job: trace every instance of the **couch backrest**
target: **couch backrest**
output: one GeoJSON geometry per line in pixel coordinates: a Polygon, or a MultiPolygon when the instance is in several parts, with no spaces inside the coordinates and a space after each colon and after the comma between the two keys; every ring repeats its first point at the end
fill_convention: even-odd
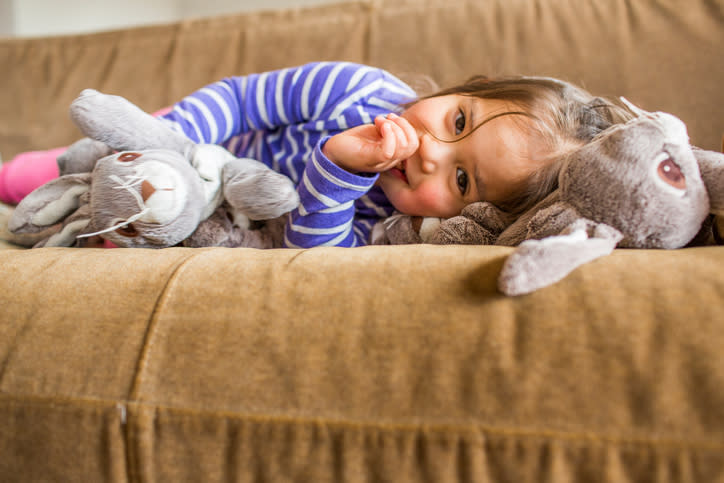
{"type": "Polygon", "coordinates": [[[693,144],[709,149],[718,149],[724,128],[724,61],[724,2],[718,0],[639,0],[399,0],[367,0],[310,8],[248,13],[94,34],[46,38],[0,39],[0,151],[6,158],[22,150],[53,147],[74,141],[80,134],[66,117],[67,105],[86,86],[125,96],[147,110],[155,110],[214,80],[227,76],[279,68],[315,60],[349,60],[380,66],[401,75],[426,74],[443,86],[480,73],[491,75],[518,73],[555,76],[578,83],[599,95],[614,97],[622,95],[646,109],[668,111],[678,115],[688,124],[693,144]]]}

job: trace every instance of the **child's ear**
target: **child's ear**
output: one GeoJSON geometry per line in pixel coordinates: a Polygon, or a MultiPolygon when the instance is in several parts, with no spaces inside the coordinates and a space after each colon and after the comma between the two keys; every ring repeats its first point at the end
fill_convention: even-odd
{"type": "Polygon", "coordinates": [[[91,182],[91,173],[82,173],[62,176],[39,187],[23,199],[17,206],[8,224],[9,230],[14,233],[35,233],[63,221],[80,207],[84,202],[82,198],[89,193],[91,182]]]}

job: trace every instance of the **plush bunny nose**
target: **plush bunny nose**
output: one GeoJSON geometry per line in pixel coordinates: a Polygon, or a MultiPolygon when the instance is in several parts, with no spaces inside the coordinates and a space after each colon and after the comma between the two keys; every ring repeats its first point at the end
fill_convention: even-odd
{"type": "Polygon", "coordinates": [[[141,185],[141,195],[144,202],[148,200],[156,191],[156,189],[149,181],[145,180],[144,180],[141,185]]]}

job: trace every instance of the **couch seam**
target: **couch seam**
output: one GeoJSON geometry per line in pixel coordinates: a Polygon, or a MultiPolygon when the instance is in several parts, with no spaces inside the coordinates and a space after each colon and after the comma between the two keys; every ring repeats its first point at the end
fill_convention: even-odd
{"type": "MultiPolygon", "coordinates": [[[[126,401],[118,401],[118,405],[124,405],[124,412],[127,405],[138,404],[141,382],[153,343],[154,336],[160,315],[160,307],[162,307],[172,285],[176,280],[181,270],[193,259],[199,255],[202,249],[188,249],[192,250],[189,255],[180,261],[168,277],[158,296],[151,312],[138,359],[135,366],[133,381],[126,401]]],[[[124,443],[126,448],[126,472],[129,482],[141,481],[138,465],[137,445],[133,443],[131,425],[129,421],[124,421],[123,428],[124,443]]]]}
{"type": "Polygon", "coordinates": [[[126,405],[123,400],[87,397],[83,398],[64,396],[46,396],[15,394],[0,391],[0,409],[13,407],[25,409],[30,407],[51,409],[55,412],[60,411],[70,412],[75,411],[86,412],[91,411],[94,415],[102,417],[110,411],[117,412],[120,437],[125,459],[125,482],[132,481],[128,472],[128,449],[126,433],[127,415],[126,405]]]}
{"type": "MultiPolygon", "coordinates": [[[[154,335],[160,314],[160,309],[169,292],[169,289],[178,277],[179,273],[185,265],[201,253],[192,253],[183,259],[173,270],[160,292],[152,309],[144,336],[140,354],[136,363],[132,384],[128,394],[128,400],[133,401],[138,400],[141,380],[144,368],[145,368],[149,352],[153,344],[152,340],[154,335]]],[[[188,249],[191,250],[201,250],[199,249],[188,249]]]]}
{"type": "MultiPolygon", "coordinates": [[[[288,416],[265,416],[233,413],[228,411],[210,411],[116,399],[86,398],[63,396],[48,397],[31,395],[20,396],[0,394],[0,406],[13,406],[22,407],[30,400],[32,405],[51,407],[55,409],[64,410],[57,402],[77,403],[98,409],[110,409],[114,404],[119,413],[120,423],[128,443],[128,431],[133,414],[127,414],[127,408],[136,409],[166,410],[169,419],[182,420],[194,420],[200,416],[254,423],[267,423],[283,425],[316,426],[363,431],[379,431],[413,433],[420,432],[443,435],[450,432],[472,435],[479,434],[490,437],[499,437],[523,439],[534,439],[539,438],[546,441],[581,442],[587,441],[602,444],[627,445],[642,447],[699,450],[721,452],[724,448],[724,444],[716,441],[606,435],[600,433],[552,430],[529,430],[518,428],[495,426],[477,422],[465,423],[398,423],[370,422],[325,418],[304,418],[288,416]]],[[[128,471],[129,481],[138,481],[138,474],[128,471]]],[[[130,454],[127,443],[127,459],[130,454]]]]}
{"type": "Polygon", "coordinates": [[[221,418],[258,423],[286,424],[335,427],[343,429],[347,428],[365,431],[399,431],[409,433],[423,432],[444,434],[450,432],[470,434],[483,432],[493,436],[520,438],[541,438],[545,440],[574,441],[593,441],[605,444],[628,444],[640,446],[700,449],[718,452],[724,450],[724,442],[705,440],[690,440],[682,439],[607,435],[593,432],[537,429],[526,429],[511,427],[495,426],[479,422],[461,423],[400,423],[357,421],[348,419],[338,419],[319,417],[306,417],[242,414],[225,411],[208,411],[170,406],[150,405],[157,410],[168,410],[175,419],[193,419],[199,416],[213,416],[221,418]]]}

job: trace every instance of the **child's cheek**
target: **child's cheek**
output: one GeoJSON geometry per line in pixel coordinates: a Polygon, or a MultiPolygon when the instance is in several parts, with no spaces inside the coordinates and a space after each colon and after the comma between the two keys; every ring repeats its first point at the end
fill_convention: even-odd
{"type": "Polygon", "coordinates": [[[450,194],[443,186],[429,184],[424,186],[420,186],[416,192],[416,199],[418,205],[425,216],[448,216],[450,212],[454,209],[450,194]]]}

